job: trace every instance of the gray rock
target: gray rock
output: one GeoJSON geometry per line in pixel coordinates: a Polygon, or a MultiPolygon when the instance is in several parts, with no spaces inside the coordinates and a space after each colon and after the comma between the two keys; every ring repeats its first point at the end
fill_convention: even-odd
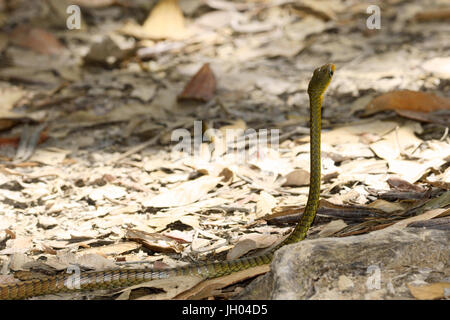
{"type": "Polygon", "coordinates": [[[446,231],[411,228],[400,229],[391,227],[364,235],[341,238],[322,238],[304,241],[283,247],[275,253],[270,272],[254,281],[235,298],[240,299],[413,299],[406,284],[415,284],[439,282],[448,282],[450,278],[450,232],[446,231]]]}

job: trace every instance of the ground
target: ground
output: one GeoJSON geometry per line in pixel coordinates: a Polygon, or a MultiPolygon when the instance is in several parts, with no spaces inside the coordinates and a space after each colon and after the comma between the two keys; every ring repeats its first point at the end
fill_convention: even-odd
{"type": "MultiPolygon", "coordinates": [[[[288,234],[296,220],[287,218],[287,213],[297,217],[307,200],[309,175],[309,105],[306,87],[314,69],[326,63],[335,63],[335,75],[324,98],[322,144],[322,208],[310,232],[310,237],[343,236],[368,232],[425,211],[411,211],[450,190],[449,98],[450,76],[448,6],[445,1],[372,1],[373,7],[359,1],[328,0],[324,1],[179,1],[164,0],[154,7],[156,1],[70,1],[81,6],[80,28],[68,29],[68,2],[53,0],[28,1],[0,1],[0,93],[0,263],[3,267],[0,284],[15,281],[11,274],[21,272],[33,277],[38,273],[53,274],[75,264],[85,270],[98,270],[125,266],[138,267],[151,262],[155,268],[183,265],[191,261],[232,258],[272,245],[288,234]],[[255,144],[243,135],[266,130],[271,133],[266,144],[255,144]],[[227,141],[208,135],[207,128],[227,133],[227,141]],[[179,137],[189,137],[191,143],[181,145],[179,137]],[[375,22],[378,7],[380,24],[375,22]]],[[[204,294],[224,299],[240,291],[245,282],[224,290],[204,294]]],[[[433,208],[442,208],[440,228],[448,228],[448,199],[433,208]]],[[[183,290],[177,289],[165,297],[169,299],[183,290]]]]}

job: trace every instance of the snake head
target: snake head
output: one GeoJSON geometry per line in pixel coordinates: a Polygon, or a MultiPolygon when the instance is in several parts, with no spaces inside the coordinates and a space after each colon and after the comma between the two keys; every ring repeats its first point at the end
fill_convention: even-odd
{"type": "Polygon", "coordinates": [[[330,83],[334,73],[335,68],[334,64],[326,64],[316,69],[315,69],[311,80],[308,87],[308,95],[317,95],[322,96],[325,91],[330,83]]]}

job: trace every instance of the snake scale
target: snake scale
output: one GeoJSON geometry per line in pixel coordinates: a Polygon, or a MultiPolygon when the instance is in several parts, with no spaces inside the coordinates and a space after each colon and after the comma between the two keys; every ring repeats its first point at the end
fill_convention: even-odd
{"type": "Polygon", "coordinates": [[[308,86],[308,92],[310,104],[310,186],[308,198],[304,213],[291,234],[281,243],[262,255],[241,258],[236,260],[213,262],[199,262],[185,266],[168,269],[157,270],[152,268],[111,270],[101,271],[80,272],[76,278],[69,274],[52,276],[24,281],[12,284],[0,285],[0,299],[20,299],[47,294],[80,290],[88,290],[112,288],[116,288],[133,285],[155,279],[161,279],[179,275],[196,275],[205,278],[215,278],[253,267],[270,263],[276,250],[285,245],[303,240],[315,217],[319,200],[321,169],[320,158],[321,110],[323,96],[332,78],[334,71],[334,64],[327,64],[315,70],[308,86]]]}

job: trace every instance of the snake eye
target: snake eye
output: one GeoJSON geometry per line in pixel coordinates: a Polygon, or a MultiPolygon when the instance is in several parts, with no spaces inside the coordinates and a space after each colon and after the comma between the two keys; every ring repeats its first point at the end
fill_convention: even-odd
{"type": "Polygon", "coordinates": [[[334,73],[332,69],[329,69],[329,73],[330,77],[332,77],[334,73]]]}

